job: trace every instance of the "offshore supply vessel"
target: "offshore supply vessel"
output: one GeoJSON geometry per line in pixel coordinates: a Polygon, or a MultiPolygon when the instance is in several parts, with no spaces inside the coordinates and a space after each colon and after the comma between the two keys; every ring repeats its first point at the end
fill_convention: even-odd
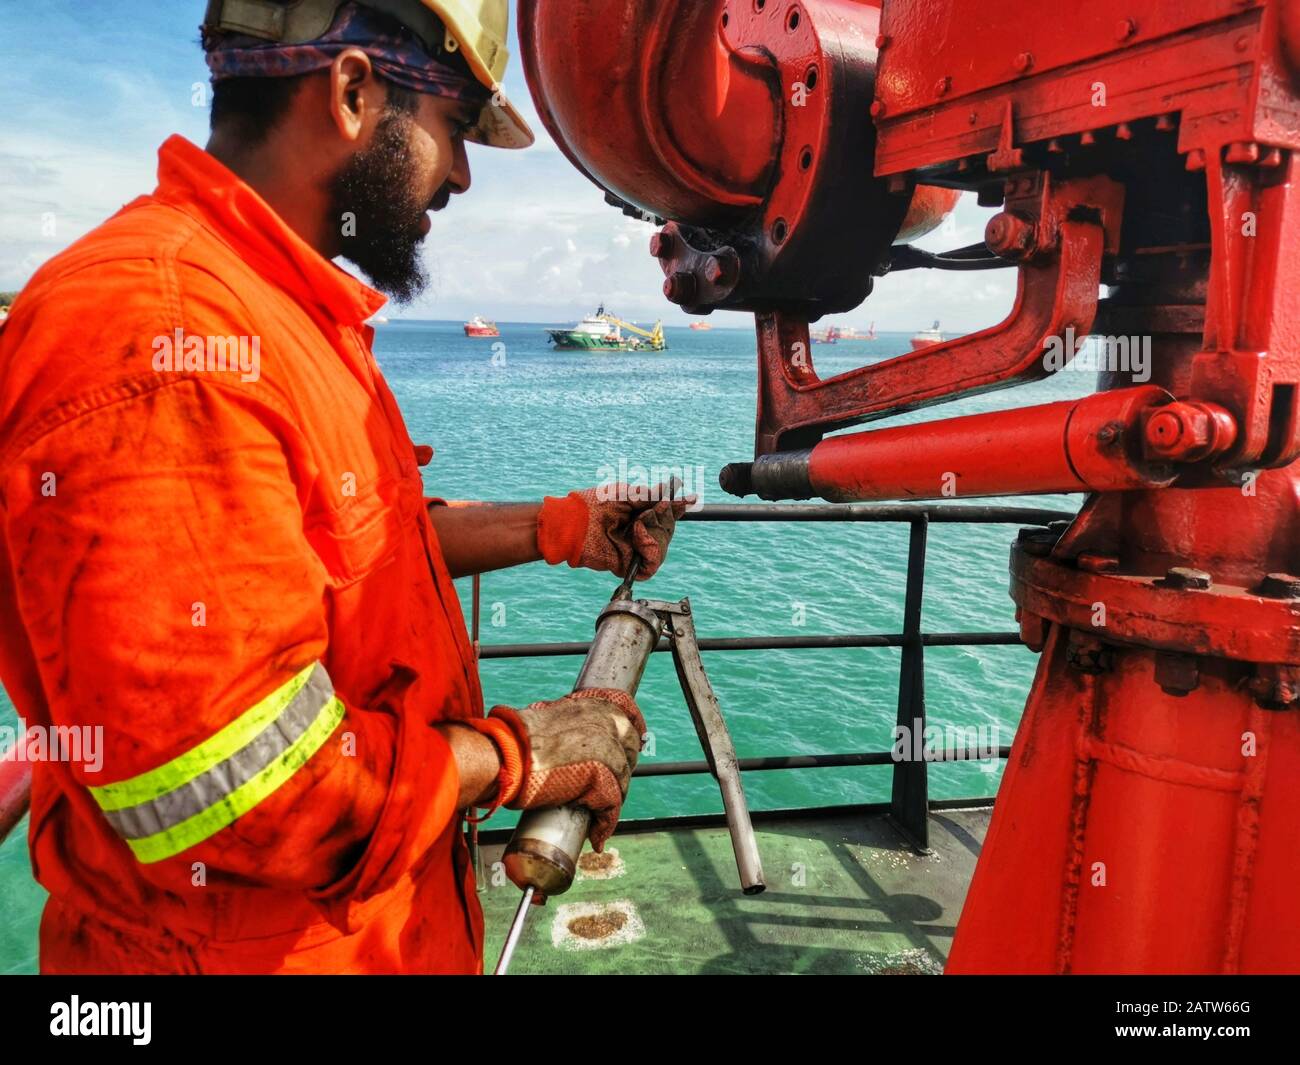
{"type": "Polygon", "coordinates": [[[914,351],[933,345],[940,344],[944,341],[944,336],[940,329],[939,321],[935,320],[930,328],[921,330],[912,336],[910,342],[914,351]]]}
{"type": "Polygon", "coordinates": [[[608,313],[602,304],[594,314],[586,316],[573,328],[546,330],[555,350],[583,350],[603,352],[665,351],[667,346],[661,322],[651,330],[645,330],[608,313]]]}
{"type": "MultiPolygon", "coordinates": [[[[514,972],[1167,973],[1300,972],[1300,600],[1300,351],[1293,321],[1300,257],[1300,5],[1279,0],[1094,0],[1065,33],[1055,9],[999,0],[633,0],[601,5],[520,0],[520,37],[528,81],[543,123],[565,156],[620,208],[665,220],[650,249],[663,268],[665,297],[691,314],[731,309],[755,314],[758,372],[755,450],[722,471],[722,488],[763,502],[708,505],[687,521],[798,524],[811,552],[820,522],[900,522],[908,526],[907,585],[899,632],[783,637],[701,633],[704,655],[817,647],[899,649],[897,731],[870,750],[801,753],[722,761],[701,724],[701,761],[640,764],[637,777],[701,774],[734,782],[737,774],[853,766],[892,776],[890,802],[753,813],[748,837],[724,814],[621,823],[611,853],[579,858],[571,894],[551,899],[514,945],[514,972]],[[894,741],[926,727],[925,658],[931,647],[1023,644],[1041,657],[996,799],[931,802],[928,777],[973,754],[963,747],[918,753],[894,741]],[[823,379],[810,358],[810,323],[858,308],[881,275],[913,270],[1015,270],[1019,295],[1004,322],[823,379]],[[1007,524],[1011,599],[1003,632],[930,632],[923,623],[931,526],[957,522],[1007,524]],[[1058,373],[1086,336],[1150,338],[1151,376],[1108,368],[1085,399],[847,432],[842,430],[1058,373]],[[964,191],[996,210],[980,243],[935,254],[910,243],[938,226],[964,191]],[[1082,494],[1078,513],[969,501],[1046,494],[1082,494]],[[742,875],[742,840],[754,843],[772,881],[763,893],[742,875]],[[799,890],[789,874],[815,852],[816,891],[799,890]]],[[[471,830],[492,955],[502,947],[519,895],[490,887],[512,833],[471,830]]],[[[11,828],[23,810],[22,768],[0,764],[0,827],[11,828]]],[[[589,654],[584,643],[479,646],[482,659],[589,654]]],[[[668,641],[685,685],[695,665],[668,641]]]]}

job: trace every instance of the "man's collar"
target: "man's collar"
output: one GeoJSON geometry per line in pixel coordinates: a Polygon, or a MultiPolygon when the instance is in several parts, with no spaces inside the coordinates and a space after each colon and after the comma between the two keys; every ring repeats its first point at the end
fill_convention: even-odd
{"type": "Polygon", "coordinates": [[[179,135],[172,136],[159,148],[159,185],[153,197],[178,207],[200,220],[268,281],[281,287],[301,303],[319,306],[332,319],[344,326],[359,325],[383,308],[386,298],[321,255],[286,224],[256,191],[211,155],[179,135]]]}

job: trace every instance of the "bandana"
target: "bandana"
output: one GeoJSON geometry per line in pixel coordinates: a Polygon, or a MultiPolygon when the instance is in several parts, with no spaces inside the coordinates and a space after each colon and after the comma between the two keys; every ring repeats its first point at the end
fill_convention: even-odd
{"type": "Polygon", "coordinates": [[[350,1],[341,7],[330,30],[316,41],[300,44],[285,44],[242,35],[222,35],[207,51],[207,61],[213,84],[227,79],[249,77],[289,77],[326,69],[343,50],[354,46],[369,54],[376,73],[405,89],[472,103],[486,103],[492,93],[469,73],[452,64],[460,61],[445,53],[432,57],[416,37],[398,22],[350,1]]]}

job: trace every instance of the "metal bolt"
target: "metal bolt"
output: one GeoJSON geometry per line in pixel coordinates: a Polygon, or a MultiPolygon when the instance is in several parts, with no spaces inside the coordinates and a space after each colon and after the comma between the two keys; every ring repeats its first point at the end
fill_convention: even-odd
{"type": "Polygon", "coordinates": [[[1203,446],[1209,442],[1209,420],[1205,413],[1182,405],[1174,405],[1158,411],[1151,416],[1146,425],[1145,438],[1149,452],[1168,458],[1176,458],[1190,450],[1203,446]]]}
{"type": "Polygon", "coordinates": [[[671,302],[681,305],[693,301],[697,293],[698,287],[697,280],[693,273],[685,271],[677,271],[666,279],[663,288],[665,297],[671,302]]]}
{"type": "Polygon", "coordinates": [[[650,251],[653,256],[660,259],[668,258],[672,253],[673,240],[667,233],[657,232],[650,237],[650,251]]]}
{"type": "Polygon", "coordinates": [[[1294,665],[1282,664],[1258,664],[1255,668],[1255,675],[1250,679],[1248,686],[1256,702],[1264,709],[1284,710],[1300,700],[1300,671],[1294,665]]]}
{"type": "Polygon", "coordinates": [[[1157,410],[1148,418],[1144,432],[1147,456],[1170,461],[1197,461],[1215,453],[1220,453],[1231,447],[1237,436],[1237,423],[1230,413],[1216,406],[1191,402],[1177,401],[1157,410]]]}
{"type": "Polygon", "coordinates": [[[951,86],[951,77],[946,75],[939,78],[936,82],[934,91],[936,96],[942,97],[948,92],[951,86]]]}
{"type": "Polygon", "coordinates": [[[1048,557],[1059,538],[1058,534],[1048,529],[1038,528],[1022,528],[1018,533],[1017,542],[1022,551],[1034,557],[1048,557]]]}
{"type": "Polygon", "coordinates": [[[710,256],[707,260],[704,265],[703,271],[705,279],[711,284],[718,285],[722,283],[726,275],[726,270],[723,264],[719,258],[715,256],[710,256]]]}
{"type": "Polygon", "coordinates": [[[1158,583],[1165,587],[1182,590],[1197,589],[1202,590],[1210,588],[1212,581],[1211,575],[1204,571],[1189,567],[1173,567],[1168,570],[1166,576],[1158,583]]]}
{"type": "Polygon", "coordinates": [[[1016,57],[1014,63],[1016,70],[1023,73],[1031,68],[1033,64],[1033,57],[1031,53],[1027,52],[1021,52],[1016,57]]]}
{"type": "Polygon", "coordinates": [[[1017,620],[1019,624],[1020,639],[1027,648],[1036,653],[1041,652],[1045,645],[1048,633],[1049,622],[1041,616],[1026,611],[1022,612],[1018,611],[1017,620]]]}
{"type": "Polygon", "coordinates": [[[1013,212],[1004,211],[990,219],[986,227],[985,236],[986,245],[996,256],[1016,260],[1027,258],[1034,247],[1036,228],[1033,223],[1013,212]]]}
{"type": "Polygon", "coordinates": [[[1250,164],[1258,162],[1261,155],[1259,143],[1243,141],[1230,144],[1225,153],[1225,162],[1233,164],[1250,164]]]}
{"type": "Polygon", "coordinates": [[[1136,33],[1137,27],[1135,21],[1131,18],[1123,18],[1116,23],[1115,30],[1115,36],[1117,40],[1122,42],[1127,40],[1136,33]]]}
{"type": "Polygon", "coordinates": [[[1113,667],[1113,656],[1109,647],[1100,640],[1089,634],[1073,629],[1069,631],[1066,650],[1067,663],[1078,672],[1094,675],[1110,671],[1113,667]]]}
{"type": "Polygon", "coordinates": [[[878,118],[884,115],[886,109],[883,100],[876,99],[871,103],[869,110],[870,115],[874,118],[878,118]]]}
{"type": "Polygon", "coordinates": [[[891,37],[884,34],[878,34],[875,40],[875,44],[878,50],[881,50],[887,47],[891,41],[891,37]]]}
{"type": "Polygon", "coordinates": [[[1097,432],[1097,441],[1105,446],[1113,443],[1120,437],[1120,430],[1114,425],[1109,423],[1100,427],[1097,432]]]}
{"type": "Polygon", "coordinates": [[[1199,665],[1195,656],[1180,653],[1158,652],[1155,657],[1154,680],[1167,695],[1184,696],[1195,690],[1199,685],[1199,665]]]}
{"type": "Polygon", "coordinates": [[[1285,573],[1270,573],[1264,578],[1259,587],[1258,594],[1264,597],[1277,599],[1300,598],[1300,577],[1285,573]]]}

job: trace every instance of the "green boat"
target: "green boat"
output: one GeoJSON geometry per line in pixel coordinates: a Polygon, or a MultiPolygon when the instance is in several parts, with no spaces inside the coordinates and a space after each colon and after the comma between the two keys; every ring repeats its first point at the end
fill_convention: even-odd
{"type": "Polygon", "coordinates": [[[570,329],[548,329],[548,335],[556,350],[582,350],[615,352],[636,351],[665,351],[667,347],[661,323],[656,323],[654,329],[647,331],[606,312],[602,304],[595,314],[584,317],[578,325],[570,329]]]}

